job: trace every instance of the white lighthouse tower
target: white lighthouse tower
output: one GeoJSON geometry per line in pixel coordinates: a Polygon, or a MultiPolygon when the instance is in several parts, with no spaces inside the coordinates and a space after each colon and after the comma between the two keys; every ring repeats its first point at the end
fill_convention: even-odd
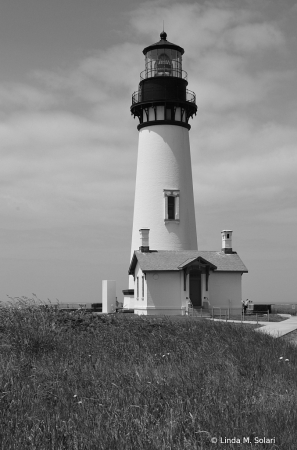
{"type": "Polygon", "coordinates": [[[163,31],[160,35],[161,41],[147,47],[143,51],[145,58],[145,69],[140,75],[140,81],[138,89],[132,96],[131,113],[140,120],[138,127],[139,135],[138,154],[133,223],[131,254],[140,247],[139,229],[149,228],[149,245],[151,250],[197,250],[197,241],[194,202],[189,135],[190,126],[188,121],[197,111],[195,94],[187,89],[187,74],[182,68],[182,56],[185,50],[179,46],[167,41],[167,34],[163,31]]]}

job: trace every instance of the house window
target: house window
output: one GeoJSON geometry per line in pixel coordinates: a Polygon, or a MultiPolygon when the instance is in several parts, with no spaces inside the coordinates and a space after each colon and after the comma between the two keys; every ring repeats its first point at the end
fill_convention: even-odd
{"type": "Polygon", "coordinates": [[[164,220],[167,221],[172,221],[179,222],[179,215],[180,195],[180,191],[178,190],[164,190],[165,212],[164,220]]]}
{"type": "Polygon", "coordinates": [[[146,277],[142,276],[142,300],[144,300],[144,287],[145,281],[144,283],[145,278],[146,277]]]}
{"type": "Polygon", "coordinates": [[[137,277],[137,290],[136,288],[137,301],[139,298],[139,277],[137,277]]]}
{"type": "Polygon", "coordinates": [[[227,234],[227,239],[229,239],[229,234],[227,234]]]}

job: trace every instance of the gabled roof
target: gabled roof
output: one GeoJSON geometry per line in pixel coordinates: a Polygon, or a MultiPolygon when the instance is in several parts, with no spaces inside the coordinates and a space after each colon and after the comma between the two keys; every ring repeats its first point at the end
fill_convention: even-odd
{"type": "Polygon", "coordinates": [[[217,268],[217,266],[216,266],[205,259],[203,257],[199,256],[197,257],[195,256],[188,259],[178,266],[178,269],[183,269],[190,265],[195,261],[201,267],[209,266],[207,267],[212,270],[216,270],[217,268]]]}
{"type": "Polygon", "coordinates": [[[226,254],[222,252],[210,251],[195,251],[191,250],[175,251],[163,251],[153,251],[147,252],[135,251],[129,268],[129,274],[134,274],[137,262],[138,262],[143,272],[156,271],[177,271],[181,270],[189,264],[199,258],[201,262],[210,263],[213,267],[209,267],[216,272],[248,272],[246,267],[236,253],[230,254],[226,254]]]}

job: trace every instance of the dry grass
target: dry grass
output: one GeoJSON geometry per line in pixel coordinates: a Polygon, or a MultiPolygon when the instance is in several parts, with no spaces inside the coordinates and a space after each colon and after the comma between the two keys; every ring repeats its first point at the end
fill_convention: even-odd
{"type": "MultiPolygon", "coordinates": [[[[276,438],[276,445],[249,445],[250,449],[258,448],[296,450],[297,350],[286,341],[255,333],[250,327],[186,318],[182,320],[130,317],[124,315],[96,316],[82,312],[64,313],[39,307],[33,300],[17,299],[13,307],[0,307],[1,366],[0,441],[2,450],[45,449],[117,449],[121,450],[130,449],[212,449],[225,446],[210,443],[210,437],[251,437],[276,438]]],[[[228,444],[227,449],[243,448],[236,444],[228,444]]]]}

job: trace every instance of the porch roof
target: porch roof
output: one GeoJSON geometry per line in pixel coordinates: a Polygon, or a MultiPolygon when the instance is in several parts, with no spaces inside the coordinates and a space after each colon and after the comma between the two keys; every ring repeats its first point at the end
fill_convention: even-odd
{"type": "Polygon", "coordinates": [[[209,263],[217,268],[212,267],[215,272],[249,272],[237,253],[225,254],[224,252],[210,251],[195,251],[191,250],[177,251],[169,251],[162,250],[158,251],[151,251],[147,252],[135,251],[129,268],[129,274],[133,274],[138,261],[143,272],[156,271],[177,271],[181,270],[190,263],[199,258],[209,263]]]}

